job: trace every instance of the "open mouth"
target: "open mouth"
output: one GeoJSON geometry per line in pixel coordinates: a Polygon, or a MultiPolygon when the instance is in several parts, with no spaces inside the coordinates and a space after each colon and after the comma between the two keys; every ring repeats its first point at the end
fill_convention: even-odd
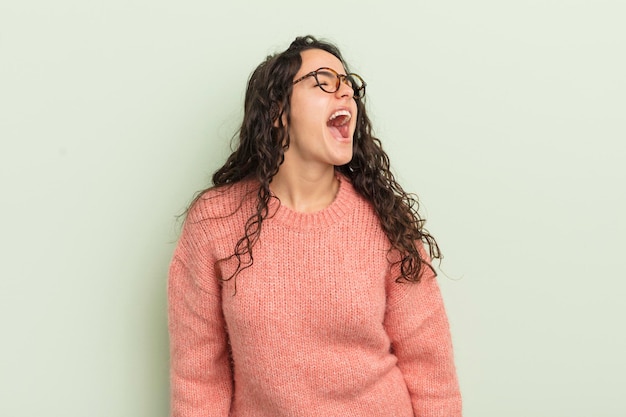
{"type": "Polygon", "coordinates": [[[340,137],[346,140],[349,136],[349,123],[352,117],[349,111],[345,110],[338,110],[332,114],[327,122],[327,126],[328,126],[335,137],[340,137]]]}

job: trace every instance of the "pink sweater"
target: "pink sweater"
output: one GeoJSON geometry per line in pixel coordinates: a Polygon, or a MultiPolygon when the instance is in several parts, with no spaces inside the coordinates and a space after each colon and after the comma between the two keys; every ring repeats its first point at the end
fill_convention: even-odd
{"type": "Polygon", "coordinates": [[[429,272],[419,284],[396,283],[387,258],[389,243],[370,204],[356,192],[348,180],[343,177],[336,200],[322,211],[307,214],[295,212],[273,201],[268,219],[264,222],[260,239],[253,248],[254,266],[245,270],[234,280],[221,282],[219,278],[230,276],[235,266],[234,261],[215,266],[215,260],[231,255],[236,242],[243,234],[243,226],[255,206],[255,182],[245,181],[226,188],[208,191],[194,206],[187,219],[170,267],[169,290],[169,325],[171,348],[171,409],[175,417],[461,417],[461,401],[453,359],[449,327],[437,282],[429,272]]]}

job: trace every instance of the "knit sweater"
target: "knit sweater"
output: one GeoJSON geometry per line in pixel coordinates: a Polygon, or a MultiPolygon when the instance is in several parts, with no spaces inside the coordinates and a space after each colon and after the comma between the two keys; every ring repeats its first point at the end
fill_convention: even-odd
{"type": "Polygon", "coordinates": [[[268,217],[263,223],[259,239],[253,247],[254,262],[233,279],[223,281],[235,272],[236,260],[215,263],[233,254],[235,246],[244,233],[244,224],[255,210],[258,185],[252,180],[208,191],[194,204],[187,218],[171,264],[168,289],[171,356],[171,408],[173,417],[461,417],[461,401],[454,364],[448,323],[438,285],[430,269],[426,269],[419,284],[394,282],[399,273],[389,260],[390,244],[370,203],[360,196],[346,178],[341,177],[339,190],[334,201],[323,210],[312,213],[294,212],[272,198],[268,217]]]}

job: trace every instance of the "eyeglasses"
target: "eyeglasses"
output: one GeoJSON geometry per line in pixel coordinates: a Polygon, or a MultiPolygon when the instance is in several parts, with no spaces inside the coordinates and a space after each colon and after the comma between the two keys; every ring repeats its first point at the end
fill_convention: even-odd
{"type": "Polygon", "coordinates": [[[333,69],[326,67],[322,67],[303,76],[292,83],[295,84],[309,77],[314,77],[317,83],[316,86],[320,87],[325,92],[330,93],[334,93],[338,91],[342,82],[343,82],[354,90],[353,98],[360,99],[364,97],[366,84],[364,80],[357,74],[339,74],[333,69]]]}

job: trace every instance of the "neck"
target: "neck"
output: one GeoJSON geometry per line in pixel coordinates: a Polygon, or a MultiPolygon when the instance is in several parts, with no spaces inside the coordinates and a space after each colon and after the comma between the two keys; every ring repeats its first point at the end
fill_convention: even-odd
{"type": "Polygon", "coordinates": [[[333,202],[338,191],[339,183],[333,167],[329,165],[328,169],[317,172],[290,172],[281,168],[277,174],[273,177],[271,184],[271,189],[274,195],[279,198],[282,204],[297,212],[313,212],[321,210],[325,208],[333,202]]]}

